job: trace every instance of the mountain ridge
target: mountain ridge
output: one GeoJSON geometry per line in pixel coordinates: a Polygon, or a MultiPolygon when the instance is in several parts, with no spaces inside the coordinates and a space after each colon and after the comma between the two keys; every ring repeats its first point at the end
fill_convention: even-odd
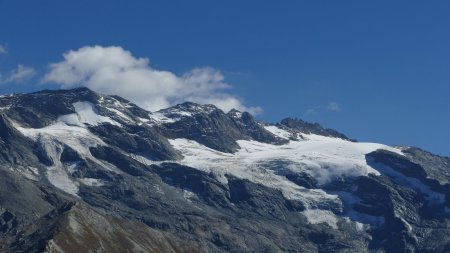
{"type": "Polygon", "coordinates": [[[83,246],[83,241],[88,240],[89,250],[104,252],[115,250],[126,252],[376,252],[446,252],[450,247],[450,160],[416,148],[400,148],[374,143],[357,142],[334,130],[289,117],[274,125],[257,121],[251,114],[232,110],[226,113],[212,105],[200,105],[188,102],[155,112],[149,112],[121,97],[98,94],[86,88],[71,89],[0,96],[0,174],[0,241],[5,252],[78,252],[71,245],[83,246]],[[88,224],[95,220],[105,221],[97,227],[88,224]],[[45,226],[56,228],[45,234],[45,226]],[[117,241],[117,235],[124,239],[117,241]]]}

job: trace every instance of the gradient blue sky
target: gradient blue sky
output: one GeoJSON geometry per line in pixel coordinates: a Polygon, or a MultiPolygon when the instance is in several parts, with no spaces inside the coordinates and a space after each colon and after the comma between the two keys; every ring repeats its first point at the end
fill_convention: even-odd
{"type": "Polygon", "coordinates": [[[115,45],[123,47],[137,57],[148,57],[153,68],[165,70],[181,74],[193,68],[208,66],[221,71],[233,88],[230,92],[244,100],[247,105],[263,107],[263,113],[257,118],[274,123],[287,116],[298,117],[334,128],[358,140],[417,146],[450,157],[450,1],[161,1],[120,1],[0,0],[0,71],[3,82],[0,86],[0,93],[31,91],[59,86],[38,84],[47,71],[49,63],[61,61],[63,52],[85,46],[98,45],[106,46],[115,45]],[[11,72],[19,64],[33,68],[36,74],[28,80],[6,82],[11,72]]]}

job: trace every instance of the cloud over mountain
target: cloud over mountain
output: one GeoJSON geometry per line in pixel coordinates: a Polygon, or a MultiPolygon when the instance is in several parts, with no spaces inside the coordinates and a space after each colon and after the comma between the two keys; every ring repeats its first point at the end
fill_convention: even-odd
{"type": "Polygon", "coordinates": [[[254,113],[258,113],[262,110],[258,107],[246,107],[240,99],[226,91],[232,86],[224,82],[224,77],[221,72],[209,67],[192,69],[180,76],[168,71],[153,69],[148,58],[138,58],[133,56],[131,52],[117,46],[104,47],[100,46],[87,46],[76,50],[72,50],[63,54],[63,60],[50,65],[48,73],[44,77],[43,82],[54,82],[60,84],[62,88],[70,88],[78,86],[85,86],[95,91],[107,94],[116,94],[124,97],[147,109],[154,111],[180,102],[189,101],[206,104],[213,104],[226,111],[233,108],[254,113]]]}

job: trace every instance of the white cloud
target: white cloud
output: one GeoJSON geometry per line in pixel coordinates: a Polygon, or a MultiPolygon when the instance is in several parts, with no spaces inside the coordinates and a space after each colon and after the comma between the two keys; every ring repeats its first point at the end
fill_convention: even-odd
{"type": "Polygon", "coordinates": [[[19,64],[16,68],[11,71],[10,71],[9,75],[4,78],[3,79],[0,75],[0,82],[1,84],[8,83],[20,83],[25,81],[33,77],[36,73],[36,72],[33,68],[19,64]]]}
{"type": "Polygon", "coordinates": [[[338,103],[334,102],[331,102],[328,106],[328,110],[333,111],[340,111],[341,109],[338,103]]]}
{"type": "Polygon", "coordinates": [[[222,73],[212,68],[195,68],[180,76],[168,71],[152,69],[148,58],[137,58],[121,47],[113,46],[109,47],[95,46],[88,46],[66,52],[63,56],[64,60],[60,62],[51,64],[49,71],[44,77],[43,82],[54,82],[60,84],[62,88],[70,88],[80,86],[85,86],[95,91],[107,94],[116,94],[128,99],[143,107],[152,111],[158,110],[180,102],[190,101],[205,104],[213,104],[226,111],[233,108],[254,113],[262,112],[259,107],[246,107],[241,100],[225,91],[231,87],[224,80],[222,73]]]}
{"type": "Polygon", "coordinates": [[[7,53],[7,50],[5,46],[0,44],[0,54],[4,54],[7,53]]]}

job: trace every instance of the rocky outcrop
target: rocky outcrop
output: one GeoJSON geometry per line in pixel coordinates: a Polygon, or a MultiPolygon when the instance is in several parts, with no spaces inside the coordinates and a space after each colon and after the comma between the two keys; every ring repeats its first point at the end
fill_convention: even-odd
{"type": "Polygon", "coordinates": [[[226,114],[223,111],[212,105],[199,105],[191,102],[187,102],[167,109],[161,110],[160,113],[173,120],[173,122],[162,124],[163,133],[170,138],[184,138],[194,140],[206,146],[219,151],[231,153],[236,151],[240,148],[236,140],[254,140],[268,143],[281,144],[287,142],[275,136],[260,126],[250,114],[246,112],[242,113],[234,110],[226,114]]]}
{"type": "Polygon", "coordinates": [[[315,134],[319,135],[339,138],[347,140],[350,140],[347,136],[332,129],[322,127],[320,124],[316,123],[312,123],[306,122],[300,119],[292,118],[284,118],[278,125],[282,127],[286,127],[290,129],[299,131],[300,133],[311,134],[315,134]]]}

